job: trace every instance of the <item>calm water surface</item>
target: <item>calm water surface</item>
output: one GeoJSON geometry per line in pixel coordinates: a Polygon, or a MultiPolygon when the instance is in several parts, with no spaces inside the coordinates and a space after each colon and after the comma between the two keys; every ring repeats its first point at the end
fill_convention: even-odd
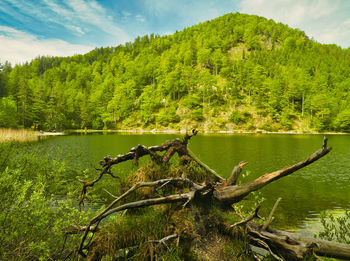
{"type": "MultiPolygon", "coordinates": [[[[344,210],[350,208],[350,136],[342,135],[328,135],[328,144],[334,148],[328,155],[309,166],[289,176],[274,182],[261,190],[262,196],[266,199],[262,206],[262,214],[267,215],[278,196],[283,198],[279,205],[273,225],[277,228],[287,228],[300,231],[304,233],[317,232],[320,226],[319,213],[325,209],[339,214],[344,210]]],[[[245,160],[250,163],[244,167],[243,173],[250,174],[241,179],[241,182],[247,182],[265,173],[271,172],[304,159],[312,153],[321,147],[323,135],[290,135],[246,134],[236,134],[234,135],[198,135],[190,140],[189,147],[199,158],[223,176],[227,177],[238,162],[245,160]]],[[[79,169],[84,169],[98,166],[98,162],[106,155],[114,156],[128,152],[131,147],[141,144],[148,146],[160,144],[167,140],[181,136],[178,135],[146,134],[115,134],[98,134],[51,137],[33,145],[38,147],[52,148],[64,157],[69,155],[73,164],[79,169]]],[[[121,163],[113,171],[119,175],[128,175],[130,172],[131,162],[121,163]]]]}

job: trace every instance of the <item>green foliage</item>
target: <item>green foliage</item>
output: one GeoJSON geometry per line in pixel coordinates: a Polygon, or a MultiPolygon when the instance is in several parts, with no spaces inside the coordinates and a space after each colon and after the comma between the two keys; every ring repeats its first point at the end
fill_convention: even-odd
{"type": "Polygon", "coordinates": [[[76,201],[71,199],[66,187],[66,194],[57,180],[62,179],[60,171],[65,168],[57,162],[51,160],[47,160],[34,154],[27,153],[24,157],[15,155],[22,150],[17,143],[2,143],[0,147],[1,164],[0,171],[0,260],[46,260],[51,259],[55,260],[62,259],[69,253],[78,242],[80,236],[72,235],[65,243],[65,237],[64,232],[70,227],[74,225],[79,225],[87,220],[94,213],[88,213],[84,211],[79,211],[76,207],[76,201]],[[53,192],[58,193],[58,189],[65,195],[60,200],[53,196],[53,192]]]}
{"type": "Polygon", "coordinates": [[[336,241],[341,243],[350,244],[350,211],[347,210],[343,215],[335,216],[335,215],[324,212],[321,213],[321,220],[323,228],[323,231],[318,234],[319,237],[330,241],[336,241]]]}
{"type": "MultiPolygon", "coordinates": [[[[305,128],[323,131],[328,130],[347,131],[346,114],[340,114],[350,106],[349,86],[350,68],[350,52],[334,45],[323,45],[312,41],[301,31],[261,17],[236,13],[222,16],[209,22],[205,22],[168,36],[157,35],[138,37],[133,43],[112,47],[95,49],[84,55],[77,55],[70,57],[39,57],[24,65],[17,65],[13,68],[8,64],[2,65],[0,76],[0,125],[7,127],[32,127],[36,129],[55,130],[85,128],[133,128],[138,127],[153,128],[160,125],[177,128],[185,124],[206,125],[199,122],[205,121],[217,124],[219,129],[226,126],[214,120],[218,114],[211,112],[224,108],[228,112],[233,106],[238,111],[245,110],[249,106],[252,113],[261,109],[267,111],[275,126],[281,129],[294,129],[301,121],[310,123],[305,128]]],[[[264,116],[259,116],[242,126],[247,129],[259,128],[264,124],[261,120],[264,116]]],[[[230,120],[237,125],[242,123],[241,115],[224,116],[226,122],[230,120]]]]}
{"type": "Polygon", "coordinates": [[[229,120],[235,124],[237,125],[246,123],[249,119],[251,116],[251,114],[249,112],[245,111],[240,111],[234,110],[230,115],[229,120]]]}
{"type": "Polygon", "coordinates": [[[0,98],[0,127],[15,128],[18,126],[18,118],[16,104],[15,100],[10,96],[6,97],[0,98]]]}
{"type": "Polygon", "coordinates": [[[334,125],[335,129],[346,132],[350,132],[350,109],[347,109],[339,113],[334,121],[334,125]]]}

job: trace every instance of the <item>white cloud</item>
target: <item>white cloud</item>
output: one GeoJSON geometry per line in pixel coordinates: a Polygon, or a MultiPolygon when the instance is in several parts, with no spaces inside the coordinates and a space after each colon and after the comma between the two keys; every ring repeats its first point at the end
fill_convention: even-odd
{"type": "Polygon", "coordinates": [[[25,63],[23,62],[29,61],[40,55],[41,56],[49,55],[50,56],[70,56],[76,54],[80,54],[85,53],[93,49],[93,47],[84,45],[71,44],[65,41],[57,39],[49,39],[41,40],[34,36],[30,34],[8,27],[4,26],[0,26],[0,55],[2,62],[7,60],[13,64],[25,63]]]}
{"type": "Polygon", "coordinates": [[[141,15],[136,15],[135,17],[137,21],[142,22],[142,23],[145,22],[145,18],[141,15]]]}
{"type": "Polygon", "coordinates": [[[255,14],[271,18],[279,22],[284,22],[291,26],[296,27],[301,25],[306,21],[312,20],[316,20],[323,17],[331,14],[335,12],[339,7],[339,0],[325,0],[321,1],[313,0],[242,0],[241,5],[241,12],[251,14],[255,14]]]}
{"type": "Polygon", "coordinates": [[[100,5],[95,1],[74,0],[70,0],[65,3],[73,9],[74,17],[85,24],[93,25],[97,27],[102,31],[108,34],[116,37],[116,41],[120,43],[124,43],[132,39],[130,35],[124,31],[114,22],[112,17],[108,15],[107,11],[100,5]]]}
{"type": "Polygon", "coordinates": [[[82,28],[78,27],[79,26],[69,25],[64,25],[66,28],[72,31],[74,31],[77,35],[81,35],[80,36],[85,34],[85,33],[82,28]]]}
{"type": "Polygon", "coordinates": [[[274,19],[275,21],[285,23],[294,28],[298,28],[306,32],[307,35],[322,43],[336,43],[346,48],[350,46],[349,28],[344,20],[349,17],[349,13],[350,8],[349,1],[331,0],[242,0],[240,6],[240,12],[244,13],[260,15],[270,19],[274,19]]]}
{"type": "Polygon", "coordinates": [[[15,18],[25,16],[22,20],[30,17],[47,25],[48,22],[65,27],[68,30],[75,35],[80,36],[84,35],[88,32],[96,31],[110,38],[113,38],[113,42],[119,44],[132,40],[132,37],[118,26],[118,24],[110,14],[109,16],[108,10],[102,6],[95,0],[66,0],[62,1],[54,0],[44,0],[37,2],[10,0],[1,0],[8,4],[7,8],[2,8],[5,10],[2,10],[15,18]]]}

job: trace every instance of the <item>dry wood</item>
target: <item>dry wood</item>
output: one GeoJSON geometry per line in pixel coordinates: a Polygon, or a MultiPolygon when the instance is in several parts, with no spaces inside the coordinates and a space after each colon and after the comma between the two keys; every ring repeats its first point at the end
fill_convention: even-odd
{"type": "Polygon", "coordinates": [[[268,218],[262,228],[262,230],[266,230],[266,229],[269,225],[272,219],[273,215],[276,210],[279,203],[282,198],[281,197],[277,199],[268,217],[268,218]]]}
{"type": "Polygon", "coordinates": [[[225,179],[221,177],[221,176],[208,166],[204,163],[189,149],[187,149],[188,155],[189,156],[195,161],[202,167],[210,173],[216,177],[216,179],[220,182],[224,182],[225,180],[225,179]]]}
{"type": "Polygon", "coordinates": [[[238,165],[234,167],[229,178],[225,181],[225,186],[236,185],[237,182],[241,172],[244,165],[248,164],[248,162],[247,161],[243,161],[238,164],[238,165]]]}
{"type": "Polygon", "coordinates": [[[327,147],[327,140],[325,137],[323,144],[322,148],[321,148],[315,152],[305,160],[290,166],[285,167],[282,169],[275,171],[271,173],[265,174],[250,182],[244,184],[222,187],[218,187],[214,192],[214,196],[216,199],[229,205],[238,202],[250,193],[254,191],[258,190],[272,182],[291,174],[300,169],[307,166],[312,163],[329,153],[332,149],[331,147],[327,147]]]}
{"type": "Polygon", "coordinates": [[[86,195],[88,187],[92,187],[96,183],[106,174],[108,174],[116,178],[111,171],[112,166],[132,159],[134,165],[138,165],[138,159],[143,156],[150,155],[151,159],[155,162],[159,164],[163,163],[167,163],[176,152],[179,156],[188,155],[187,146],[189,139],[194,136],[197,135],[198,131],[193,129],[191,134],[186,134],[183,140],[177,139],[167,141],[160,145],[156,146],[147,147],[139,144],[138,146],[132,148],[128,153],[112,158],[111,156],[107,156],[102,160],[100,162],[102,169],[99,170],[100,172],[97,178],[92,181],[79,180],[83,185],[83,186],[79,202],[79,206],[83,205],[86,195]],[[165,151],[163,157],[156,152],[162,152],[165,151]]]}
{"type": "Polygon", "coordinates": [[[167,246],[166,241],[170,240],[171,239],[177,238],[180,237],[176,234],[172,234],[172,235],[167,236],[159,240],[151,240],[147,242],[151,243],[155,243],[159,245],[163,244],[164,245],[169,249],[168,244],[167,246]]]}
{"type": "Polygon", "coordinates": [[[251,215],[246,218],[241,220],[242,221],[237,222],[234,224],[230,226],[232,228],[236,226],[243,225],[247,223],[255,218],[264,219],[258,215],[258,212],[261,206],[262,205],[258,205],[255,210],[251,215]]]}
{"type": "MultiPolygon", "coordinates": [[[[167,163],[176,152],[180,157],[186,155],[196,162],[215,177],[220,183],[212,183],[205,186],[197,184],[188,179],[182,178],[172,178],[146,182],[137,183],[119,197],[113,195],[115,198],[109,206],[103,211],[90,220],[89,224],[84,227],[79,227],[78,231],[84,231],[79,248],[79,253],[85,257],[83,250],[90,244],[85,245],[85,241],[89,233],[97,230],[100,221],[114,213],[130,209],[162,204],[178,202],[182,202],[184,207],[195,198],[205,201],[206,205],[221,203],[225,205],[230,205],[241,200],[250,193],[259,189],[274,181],[291,174],[321,158],[331,151],[332,147],[327,147],[327,138],[324,139],[322,147],[303,161],[276,171],[263,175],[252,181],[244,184],[236,185],[224,185],[225,180],[213,170],[197,158],[187,147],[188,140],[198,132],[194,130],[191,135],[186,135],[183,140],[177,139],[163,143],[162,145],[149,147],[141,145],[131,149],[129,153],[115,157],[116,158],[106,157],[101,163],[103,168],[97,179],[91,182],[83,181],[84,185],[82,194],[85,195],[87,186],[92,186],[101,179],[104,174],[111,174],[110,170],[111,166],[127,160],[132,160],[137,164],[139,158],[146,155],[150,155],[152,159],[158,163],[167,163]],[[184,193],[180,193],[130,202],[117,206],[119,202],[133,192],[142,187],[156,187],[161,188],[170,184],[182,187],[186,184],[190,186],[190,191],[184,193]],[[163,155],[156,153],[166,151],[163,155]]],[[[300,235],[272,229],[268,227],[272,217],[280,199],[278,199],[273,208],[264,226],[259,225],[251,222],[253,218],[258,217],[259,205],[256,209],[249,217],[231,226],[231,227],[246,224],[249,232],[249,238],[251,243],[266,248],[277,259],[285,258],[287,260],[301,259],[313,251],[319,255],[346,259],[350,259],[350,246],[348,245],[317,239],[303,237],[300,235]]],[[[178,235],[170,235],[154,243],[162,243],[178,235]]]]}
{"type": "MultiPolygon", "coordinates": [[[[114,200],[100,213],[91,219],[89,223],[85,228],[84,232],[79,248],[79,253],[84,254],[82,251],[84,248],[84,243],[87,237],[89,232],[92,232],[92,225],[98,223],[103,219],[114,213],[124,210],[143,207],[168,203],[181,202],[185,202],[184,208],[194,197],[195,191],[197,191],[206,188],[202,186],[195,183],[188,179],[180,178],[171,178],[148,182],[141,182],[137,183],[124,193],[118,197],[114,200]],[[172,183],[178,183],[189,184],[193,189],[187,193],[171,195],[163,197],[143,200],[127,203],[117,207],[113,207],[123,199],[136,190],[142,187],[154,187],[161,186],[165,184],[170,184],[172,183]]],[[[98,224],[94,227],[97,231],[98,224]]]]}
{"type": "Polygon", "coordinates": [[[287,260],[301,260],[308,254],[313,252],[319,256],[323,256],[337,258],[345,260],[350,260],[350,245],[334,242],[332,242],[316,238],[307,237],[296,233],[292,233],[274,229],[269,228],[268,227],[266,231],[262,230],[262,225],[250,222],[249,221],[248,226],[250,236],[254,238],[258,238],[268,244],[272,251],[277,252],[281,256],[287,260]]]}

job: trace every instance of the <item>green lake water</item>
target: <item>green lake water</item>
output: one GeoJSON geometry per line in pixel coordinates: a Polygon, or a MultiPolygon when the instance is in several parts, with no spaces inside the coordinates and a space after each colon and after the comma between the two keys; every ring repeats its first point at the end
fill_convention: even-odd
{"type": "MultiPolygon", "coordinates": [[[[328,155],[303,169],[270,184],[261,190],[261,195],[266,199],[262,205],[262,214],[267,215],[278,196],[282,198],[276,213],[276,218],[273,222],[274,228],[287,229],[308,234],[318,231],[320,227],[319,216],[321,211],[326,210],[336,214],[342,213],[345,209],[350,209],[350,136],[344,135],[328,135],[328,144],[334,148],[328,155]]],[[[247,182],[261,175],[295,163],[304,159],[321,147],[323,135],[292,135],[270,134],[245,134],[223,135],[216,134],[214,135],[198,135],[190,140],[189,147],[200,159],[224,177],[228,176],[235,165],[244,159],[250,163],[244,167],[243,174],[250,173],[240,180],[240,182],[247,182]]],[[[108,155],[114,156],[128,152],[131,147],[141,144],[148,146],[160,144],[167,140],[181,136],[178,135],[147,134],[95,133],[97,134],[49,137],[33,145],[42,148],[48,153],[59,153],[64,157],[70,157],[70,161],[80,170],[93,167],[98,167],[98,162],[108,155]]],[[[127,162],[116,166],[113,170],[116,175],[126,175],[130,173],[131,163],[127,162]]]]}

